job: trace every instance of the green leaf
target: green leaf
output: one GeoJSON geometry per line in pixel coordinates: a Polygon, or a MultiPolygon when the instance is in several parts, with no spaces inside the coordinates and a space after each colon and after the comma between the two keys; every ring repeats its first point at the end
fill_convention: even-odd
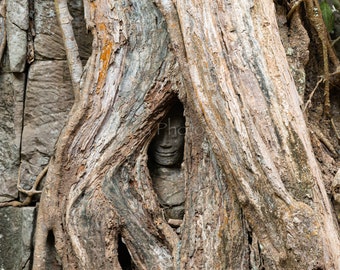
{"type": "Polygon", "coordinates": [[[320,3],[320,7],[321,9],[324,22],[328,31],[328,32],[332,32],[334,28],[334,15],[331,7],[327,2],[323,1],[320,3]]]}

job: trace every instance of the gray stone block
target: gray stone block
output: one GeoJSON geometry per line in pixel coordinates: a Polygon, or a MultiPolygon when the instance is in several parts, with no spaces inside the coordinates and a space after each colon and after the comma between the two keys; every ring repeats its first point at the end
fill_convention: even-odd
{"type": "Polygon", "coordinates": [[[11,21],[14,24],[21,29],[25,31],[28,30],[29,26],[29,7],[28,0],[12,0],[7,2],[6,10],[7,14],[7,19],[11,21]]]}
{"type": "Polygon", "coordinates": [[[54,1],[52,0],[34,0],[35,16],[35,28],[36,34],[34,42],[35,52],[37,60],[46,59],[66,59],[65,50],[64,51],[63,41],[61,33],[56,16],[54,1]]]}
{"type": "Polygon", "coordinates": [[[23,72],[25,68],[27,47],[27,32],[29,24],[29,17],[28,0],[12,0],[8,2],[6,12],[7,21],[6,19],[7,42],[10,68],[11,72],[23,72]]]}
{"type": "Polygon", "coordinates": [[[22,208],[10,207],[5,208],[0,208],[0,221],[1,219],[0,228],[0,269],[10,270],[29,269],[32,252],[32,242],[34,223],[35,207],[26,207],[22,208]]]}
{"type": "Polygon", "coordinates": [[[9,59],[10,71],[13,72],[23,72],[25,68],[26,59],[27,43],[27,35],[26,31],[22,30],[10,21],[8,20],[6,21],[7,39],[7,44],[9,59]]]}
{"type": "Polygon", "coordinates": [[[0,128],[0,202],[12,200],[18,196],[16,185],[18,176],[18,172],[20,160],[20,143],[22,126],[23,108],[23,104],[25,81],[25,74],[17,74],[7,73],[0,75],[0,116],[1,114],[0,128]]]}
{"type": "MultiPolygon", "coordinates": [[[[66,56],[62,36],[56,16],[54,1],[52,0],[35,0],[34,4],[35,8],[35,19],[36,35],[34,43],[35,45],[36,59],[66,59],[66,56]]],[[[86,29],[83,13],[83,9],[82,0],[69,0],[69,9],[70,13],[73,18],[72,23],[80,54],[81,59],[87,59],[92,51],[92,38],[86,29]]]]}
{"type": "Polygon", "coordinates": [[[56,141],[66,121],[70,109],[73,104],[73,92],[69,74],[68,66],[66,61],[35,61],[32,65],[29,71],[27,88],[26,93],[24,121],[24,125],[22,138],[21,165],[21,183],[23,188],[30,189],[36,177],[39,173],[49,161],[49,157],[53,154],[56,141]]]}

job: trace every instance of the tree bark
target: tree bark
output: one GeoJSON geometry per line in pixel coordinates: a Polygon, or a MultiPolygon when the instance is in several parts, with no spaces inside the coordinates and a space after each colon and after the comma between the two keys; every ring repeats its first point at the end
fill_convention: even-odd
{"type": "MultiPolygon", "coordinates": [[[[51,161],[39,208],[35,244],[34,269],[133,269],[340,269],[339,232],[322,180],[322,176],[315,159],[296,90],[281,42],[272,1],[222,1],[164,0],[153,2],[148,0],[112,1],[84,1],[87,24],[93,35],[93,52],[85,67],[79,83],[79,95],[57,144],[55,155],[51,161]],[[148,167],[148,146],[160,122],[177,98],[184,104],[186,127],[183,169],[186,195],[184,220],[179,230],[172,228],[164,217],[153,186],[148,167]],[[125,244],[130,254],[123,261],[121,249],[125,244]]],[[[64,33],[64,40],[72,39],[72,32],[64,33]]],[[[69,59],[70,69],[78,64],[69,59]]],[[[73,79],[75,90],[79,80],[73,79]]]]}

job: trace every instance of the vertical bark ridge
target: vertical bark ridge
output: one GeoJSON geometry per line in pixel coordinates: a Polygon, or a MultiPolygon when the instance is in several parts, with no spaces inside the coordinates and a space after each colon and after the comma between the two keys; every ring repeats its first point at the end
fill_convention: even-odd
{"type": "Polygon", "coordinates": [[[207,3],[195,4],[191,1],[176,1],[177,12],[180,19],[190,76],[194,91],[188,92],[188,100],[194,104],[197,111],[204,114],[203,121],[215,154],[225,171],[231,171],[233,176],[229,180],[240,201],[247,220],[264,248],[262,252],[268,265],[277,265],[292,264],[297,259],[308,268],[322,261],[326,267],[336,267],[338,252],[332,248],[338,246],[338,237],[332,239],[331,234],[325,236],[325,230],[316,216],[322,211],[324,219],[323,224],[337,236],[333,218],[328,214],[329,204],[323,187],[313,188],[314,184],[321,180],[311,149],[303,116],[298,103],[298,96],[287,63],[282,61],[285,57],[277,29],[273,3],[258,3],[248,1],[207,3]],[[289,237],[298,226],[302,226],[310,237],[309,241],[303,241],[297,237],[289,237]],[[212,14],[218,14],[220,21],[224,18],[225,22],[219,29],[226,29],[218,33],[218,23],[212,14]],[[295,254],[286,251],[287,245],[303,251],[295,254]],[[305,250],[311,250],[311,256],[315,260],[305,260],[305,250]],[[324,235],[330,245],[322,243],[316,234],[324,235]],[[248,96],[250,92],[256,97],[256,104],[252,103],[248,96]],[[255,119],[259,110],[264,117],[255,119]],[[301,172],[300,162],[304,163],[305,169],[301,172]],[[298,217],[299,221],[291,221],[294,216],[298,217]],[[324,201],[325,205],[319,204],[320,200],[324,201]],[[311,246],[319,246],[312,251],[311,246]],[[226,53],[225,47],[229,48],[226,53]]]}

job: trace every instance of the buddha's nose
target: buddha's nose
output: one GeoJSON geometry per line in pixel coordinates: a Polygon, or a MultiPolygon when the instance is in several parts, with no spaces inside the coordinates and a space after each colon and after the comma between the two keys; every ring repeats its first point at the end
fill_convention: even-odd
{"type": "Polygon", "coordinates": [[[171,148],[172,144],[171,146],[171,141],[169,137],[170,136],[165,136],[167,135],[163,136],[160,142],[160,146],[163,148],[171,148]]]}

